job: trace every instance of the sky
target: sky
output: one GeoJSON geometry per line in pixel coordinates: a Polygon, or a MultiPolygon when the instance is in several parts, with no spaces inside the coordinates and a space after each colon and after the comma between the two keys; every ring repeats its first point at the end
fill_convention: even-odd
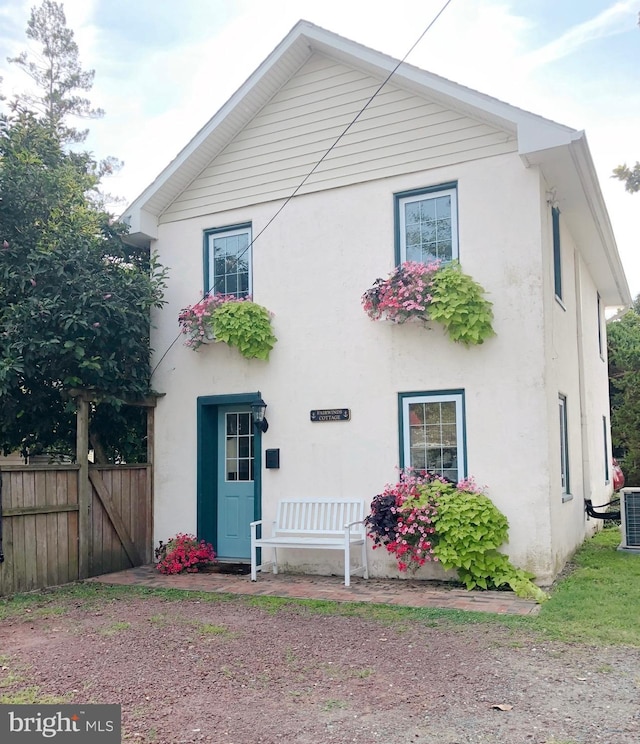
{"type": "MultiPolygon", "coordinates": [[[[446,0],[398,0],[382,3],[358,0],[99,0],[63,0],[68,26],[74,30],[83,68],[96,70],[91,102],[107,111],[104,118],[74,125],[91,129],[85,145],[99,159],[111,155],[125,162],[121,170],[103,185],[123,201],[111,207],[118,214],[143,191],[248,77],[299,20],[304,19],[400,60],[443,6],[446,0]]],[[[627,194],[622,183],[610,176],[615,165],[640,161],[640,0],[453,0],[408,58],[407,62],[542,116],[586,132],[632,295],[640,295],[640,194],[627,194]]],[[[4,96],[28,89],[29,78],[5,58],[33,48],[24,33],[34,0],[0,0],[0,72],[4,96]]]]}

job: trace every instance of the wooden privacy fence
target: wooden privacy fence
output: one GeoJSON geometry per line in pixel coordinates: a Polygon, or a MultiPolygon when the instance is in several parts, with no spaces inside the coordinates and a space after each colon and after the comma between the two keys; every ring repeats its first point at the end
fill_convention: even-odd
{"type": "MultiPolygon", "coordinates": [[[[91,465],[85,456],[75,465],[39,465],[0,464],[0,491],[2,542],[4,561],[0,563],[0,597],[57,585],[153,562],[153,525],[152,454],[153,409],[148,407],[148,462],[140,465],[91,465]]],[[[88,399],[78,398],[78,452],[88,452],[88,399]]]]}
{"type": "Polygon", "coordinates": [[[76,465],[4,465],[0,471],[2,486],[2,526],[4,562],[0,563],[0,596],[52,586],[148,563],[152,561],[152,507],[150,465],[89,466],[89,501],[86,539],[80,534],[79,479],[81,468],[76,465]],[[80,556],[81,545],[87,553],[80,556]]]}

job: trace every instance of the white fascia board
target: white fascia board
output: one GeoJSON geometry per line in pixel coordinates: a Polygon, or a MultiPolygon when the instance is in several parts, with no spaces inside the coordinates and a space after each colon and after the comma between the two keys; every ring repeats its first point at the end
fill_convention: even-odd
{"type": "MultiPolygon", "coordinates": [[[[220,125],[227,118],[245,103],[248,93],[257,87],[260,83],[273,69],[276,64],[298,40],[301,35],[300,29],[307,22],[299,22],[292,30],[251,75],[164,169],[156,178],[127,208],[123,214],[135,222],[135,214],[144,208],[149,201],[182,167],[220,125]]],[[[248,110],[246,118],[248,122],[256,112],[248,110]]],[[[307,56],[312,54],[309,48],[307,56]]]]}
{"type": "Polygon", "coordinates": [[[632,299],[622,263],[619,254],[613,230],[598,178],[588,145],[585,133],[581,131],[574,139],[569,148],[572,160],[575,166],[589,210],[593,225],[605,252],[606,259],[619,295],[619,302],[611,303],[617,306],[628,306],[632,304],[632,299]]]}

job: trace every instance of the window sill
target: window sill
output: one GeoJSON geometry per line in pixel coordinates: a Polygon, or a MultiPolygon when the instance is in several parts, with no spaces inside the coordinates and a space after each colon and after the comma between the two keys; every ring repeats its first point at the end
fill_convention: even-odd
{"type": "Polygon", "coordinates": [[[573,500],[573,495],[569,493],[566,493],[562,495],[562,503],[564,503],[573,500]]]}

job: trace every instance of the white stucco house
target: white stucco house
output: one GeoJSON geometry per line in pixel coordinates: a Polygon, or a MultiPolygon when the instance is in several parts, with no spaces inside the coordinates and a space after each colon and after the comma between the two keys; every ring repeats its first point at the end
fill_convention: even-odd
{"type": "MultiPolygon", "coordinates": [[[[249,561],[249,521],[273,518],[278,499],[289,497],[358,497],[368,502],[397,476],[399,466],[428,467],[451,477],[473,476],[510,520],[510,538],[506,549],[514,563],[533,572],[541,584],[549,583],[595,524],[585,518],[583,498],[605,504],[611,494],[605,307],[629,305],[631,299],[584,132],[558,124],[404,63],[392,73],[398,61],[301,20],[233,96],[125,212],[131,240],[150,244],[170,273],[165,307],[153,315],[153,388],[163,395],[157,405],[155,443],[155,540],[164,540],[182,530],[212,542],[221,560],[249,561]],[[361,296],[377,277],[386,277],[398,262],[434,254],[454,260],[483,287],[493,305],[495,337],[469,348],[451,342],[438,327],[374,322],[362,311],[361,296]],[[248,292],[272,313],[277,342],[268,360],[246,359],[222,342],[193,351],[179,340],[178,312],[220,286],[227,292],[248,292]],[[250,424],[250,404],[263,396],[269,428],[265,434],[250,424]],[[435,211],[439,235],[411,245],[409,221],[427,230],[435,211]],[[348,410],[346,415],[312,420],[312,410],[348,410]]],[[[292,570],[340,574],[340,560],[328,550],[280,556],[292,570]]],[[[369,552],[371,576],[397,576],[396,562],[383,551],[369,552]]]]}

